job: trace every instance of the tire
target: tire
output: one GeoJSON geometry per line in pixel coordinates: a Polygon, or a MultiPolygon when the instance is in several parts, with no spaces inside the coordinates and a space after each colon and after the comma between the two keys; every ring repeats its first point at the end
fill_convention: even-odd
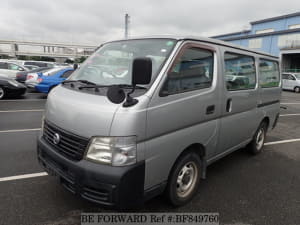
{"type": "Polygon", "coordinates": [[[177,206],[181,206],[189,202],[197,192],[199,185],[201,174],[200,167],[201,169],[201,160],[197,154],[193,152],[188,152],[190,153],[185,154],[178,159],[173,167],[172,171],[171,171],[166,189],[166,196],[172,205],[177,206]]]}
{"type": "Polygon", "coordinates": [[[294,90],[296,93],[300,93],[300,87],[295,87],[294,90]]]}
{"type": "Polygon", "coordinates": [[[255,155],[261,153],[264,145],[267,131],[267,123],[263,121],[260,125],[255,133],[255,134],[252,140],[249,144],[248,146],[248,150],[250,153],[255,155]]]}
{"type": "Polygon", "coordinates": [[[4,98],[6,96],[5,89],[2,87],[0,87],[0,100],[4,98]]]}

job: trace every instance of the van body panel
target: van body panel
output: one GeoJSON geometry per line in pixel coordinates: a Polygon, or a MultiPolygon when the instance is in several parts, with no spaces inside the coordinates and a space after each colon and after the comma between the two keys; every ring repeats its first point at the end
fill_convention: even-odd
{"type": "Polygon", "coordinates": [[[68,89],[60,85],[53,89],[50,93],[47,101],[45,118],[57,126],[80,136],[88,138],[95,136],[108,136],[113,118],[114,115],[119,105],[114,104],[109,101],[106,96],[93,95],[68,89]]]}
{"type": "Polygon", "coordinates": [[[206,147],[207,157],[212,157],[215,153],[216,143],[218,136],[218,131],[220,112],[220,89],[218,65],[219,64],[218,53],[218,48],[212,45],[187,41],[182,44],[178,52],[186,46],[192,44],[195,48],[204,49],[209,49],[214,51],[214,66],[212,87],[182,93],[169,95],[164,97],[160,97],[160,92],[163,87],[166,80],[168,71],[176,58],[171,61],[169,67],[166,71],[153,96],[147,110],[147,137],[145,157],[146,161],[145,190],[167,180],[169,172],[178,156],[188,147],[193,144],[200,144],[206,147]],[[214,112],[208,115],[207,109],[212,106],[214,107],[214,112]]]}
{"type": "Polygon", "coordinates": [[[114,117],[110,131],[109,136],[128,136],[135,135],[137,138],[137,161],[145,160],[145,150],[146,128],[147,114],[146,109],[150,99],[145,95],[144,95],[137,98],[139,102],[137,105],[128,108],[124,107],[119,107],[116,112],[114,117]]]}
{"type": "Polygon", "coordinates": [[[188,127],[176,130],[169,132],[146,141],[145,146],[146,150],[145,155],[146,162],[145,179],[145,190],[157,185],[166,181],[174,163],[180,154],[192,144],[196,144],[203,143],[203,145],[208,152],[212,152],[210,155],[213,155],[213,152],[217,144],[218,119],[201,123],[188,127]]]}

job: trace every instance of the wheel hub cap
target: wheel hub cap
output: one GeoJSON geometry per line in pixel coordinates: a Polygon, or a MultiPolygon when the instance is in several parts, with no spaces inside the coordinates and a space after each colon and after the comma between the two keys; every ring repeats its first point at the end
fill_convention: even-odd
{"type": "Polygon", "coordinates": [[[264,140],[264,132],[263,128],[261,128],[258,133],[257,135],[256,142],[256,146],[259,151],[263,146],[264,140]]]}
{"type": "Polygon", "coordinates": [[[197,166],[196,166],[194,162],[189,162],[184,165],[180,171],[177,178],[177,193],[179,197],[185,197],[189,195],[193,190],[197,180],[198,174],[197,166]]]}

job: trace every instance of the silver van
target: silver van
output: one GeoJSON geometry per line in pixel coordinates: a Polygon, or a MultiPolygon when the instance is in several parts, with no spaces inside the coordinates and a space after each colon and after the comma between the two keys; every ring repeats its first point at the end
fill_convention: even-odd
{"type": "Polygon", "coordinates": [[[48,97],[41,134],[38,139],[38,160],[48,173],[57,175],[63,186],[73,193],[93,202],[103,205],[124,208],[136,207],[148,199],[164,193],[173,205],[179,206],[189,202],[201,187],[201,179],[205,178],[208,165],[236,150],[246,146],[251,153],[256,154],[262,151],[267,131],[275,127],[279,114],[281,91],[281,81],[278,58],[267,54],[254,51],[224,42],[206,38],[182,37],[158,37],[123,40],[105,43],[76,70],[70,78],[52,90],[48,97]]]}
{"type": "Polygon", "coordinates": [[[295,93],[300,93],[300,73],[283,73],[282,76],[282,89],[287,90],[291,90],[297,92],[295,93]]]}

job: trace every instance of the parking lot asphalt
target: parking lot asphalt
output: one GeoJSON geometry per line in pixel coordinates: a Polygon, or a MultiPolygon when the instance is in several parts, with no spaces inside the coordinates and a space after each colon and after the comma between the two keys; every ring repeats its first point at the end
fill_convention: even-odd
{"type": "MultiPolygon", "coordinates": [[[[283,92],[281,105],[288,109],[281,109],[281,115],[277,127],[268,133],[266,145],[262,154],[255,156],[250,156],[243,149],[227,156],[208,167],[207,179],[203,181],[195,198],[188,205],[178,208],[171,207],[161,195],[145,203],[143,207],[134,211],[141,212],[219,212],[221,224],[289,225],[300,225],[300,101],[300,95],[292,92],[283,92]],[[279,142],[284,140],[288,140],[287,144],[279,142]]],[[[43,172],[36,159],[36,140],[40,127],[46,99],[46,95],[35,93],[29,93],[19,99],[11,99],[0,101],[0,224],[50,224],[80,224],[80,212],[98,212],[115,211],[105,209],[71,194],[58,183],[55,177],[44,175],[23,179],[18,179],[3,180],[3,178],[27,174],[34,174],[43,172]]]]}

